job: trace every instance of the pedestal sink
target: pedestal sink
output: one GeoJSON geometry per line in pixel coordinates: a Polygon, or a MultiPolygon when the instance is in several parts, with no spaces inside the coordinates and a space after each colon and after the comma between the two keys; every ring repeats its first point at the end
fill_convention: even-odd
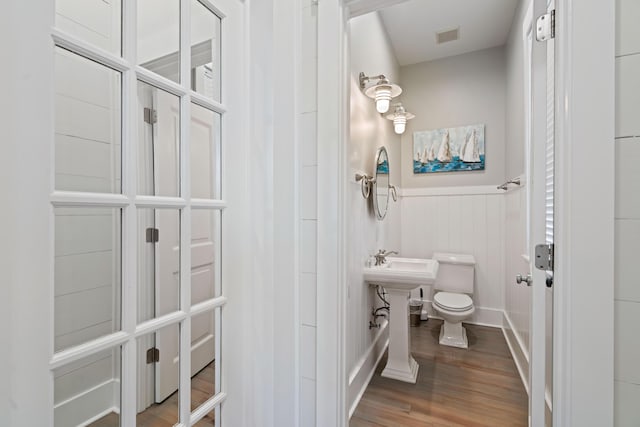
{"type": "Polygon", "coordinates": [[[438,262],[430,259],[420,259],[393,257],[388,257],[384,264],[378,266],[364,267],[364,280],[371,285],[380,285],[385,288],[390,305],[389,328],[389,343],[387,363],[381,376],[415,384],[419,366],[410,353],[410,338],[408,320],[409,313],[408,304],[411,290],[423,285],[430,285],[434,283],[438,268],[438,262]]]}

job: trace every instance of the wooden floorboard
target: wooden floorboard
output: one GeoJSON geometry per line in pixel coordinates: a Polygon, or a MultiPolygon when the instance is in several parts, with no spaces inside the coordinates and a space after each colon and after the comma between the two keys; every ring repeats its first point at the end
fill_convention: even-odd
{"type": "Polygon", "coordinates": [[[469,350],[438,345],[438,337],[442,321],[431,319],[416,327],[411,327],[412,353],[420,367],[416,385],[381,377],[380,374],[386,363],[386,355],[382,358],[371,381],[350,421],[350,427],[398,427],[402,426],[439,427],[486,427],[515,427],[527,425],[528,398],[501,330],[497,328],[472,325],[465,325],[469,341],[469,350]]]}
{"type": "MultiPolygon", "coordinates": [[[[136,418],[136,425],[139,427],[173,427],[178,421],[178,391],[170,396],[161,403],[152,405],[144,411],[138,414],[136,418]]],[[[191,381],[191,409],[192,411],[214,395],[215,385],[215,375],[214,362],[212,362],[195,375],[191,381]]],[[[91,424],[87,427],[119,427],[119,415],[115,413],[111,413],[91,424]]],[[[210,412],[197,423],[193,427],[215,427],[214,413],[210,412]]]]}

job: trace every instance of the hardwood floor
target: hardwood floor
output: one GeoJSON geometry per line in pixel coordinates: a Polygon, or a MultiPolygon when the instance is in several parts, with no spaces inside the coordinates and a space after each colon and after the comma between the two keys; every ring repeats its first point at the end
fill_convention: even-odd
{"type": "MultiPolygon", "coordinates": [[[[154,404],[142,412],[137,415],[136,420],[137,427],[171,427],[178,422],[178,393],[176,392],[159,404],[154,404]]],[[[212,362],[195,375],[191,381],[191,409],[192,411],[214,395],[215,384],[214,377],[215,373],[214,362],[212,362]]],[[[115,427],[119,426],[119,414],[111,413],[89,425],[88,427],[115,427]]],[[[214,412],[210,412],[197,423],[193,427],[215,427],[214,412]]]]}
{"type": "Polygon", "coordinates": [[[487,426],[526,426],[528,418],[528,402],[527,395],[500,329],[473,325],[465,325],[469,341],[469,350],[438,345],[438,337],[442,321],[431,319],[416,327],[411,327],[412,353],[420,367],[416,385],[380,377],[386,362],[386,354],[382,359],[350,422],[350,427],[389,427],[412,426],[428,427],[487,426]]]}

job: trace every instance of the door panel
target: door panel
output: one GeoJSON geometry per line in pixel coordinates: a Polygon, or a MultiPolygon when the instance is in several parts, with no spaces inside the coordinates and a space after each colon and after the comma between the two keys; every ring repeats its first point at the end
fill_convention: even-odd
{"type": "MultiPolygon", "coordinates": [[[[532,58],[531,160],[530,243],[532,288],[530,372],[530,421],[532,426],[551,425],[550,411],[552,360],[552,288],[547,288],[547,280],[552,277],[551,273],[534,267],[536,245],[553,244],[553,204],[554,138],[555,133],[554,116],[555,95],[554,58],[554,38],[546,41],[533,41],[532,58]]],[[[553,8],[553,3],[546,0],[533,0],[534,20],[553,8]]]]}

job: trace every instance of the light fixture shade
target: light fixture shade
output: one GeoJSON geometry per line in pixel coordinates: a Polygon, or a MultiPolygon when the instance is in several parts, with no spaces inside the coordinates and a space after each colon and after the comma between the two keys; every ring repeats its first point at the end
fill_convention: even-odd
{"type": "Polygon", "coordinates": [[[397,85],[389,83],[389,81],[385,79],[380,79],[377,84],[370,87],[364,91],[365,95],[375,100],[376,104],[376,108],[379,113],[386,113],[389,109],[391,99],[398,96],[402,93],[402,89],[397,85]]]}
{"type": "Polygon", "coordinates": [[[398,116],[393,120],[394,126],[394,130],[396,134],[401,134],[405,132],[406,126],[406,117],[398,116]]]}
{"type": "Polygon", "coordinates": [[[406,121],[413,119],[415,115],[406,111],[402,105],[399,103],[396,104],[394,112],[386,116],[387,120],[392,120],[394,124],[394,132],[397,134],[401,134],[405,132],[406,128],[406,121]]]}

